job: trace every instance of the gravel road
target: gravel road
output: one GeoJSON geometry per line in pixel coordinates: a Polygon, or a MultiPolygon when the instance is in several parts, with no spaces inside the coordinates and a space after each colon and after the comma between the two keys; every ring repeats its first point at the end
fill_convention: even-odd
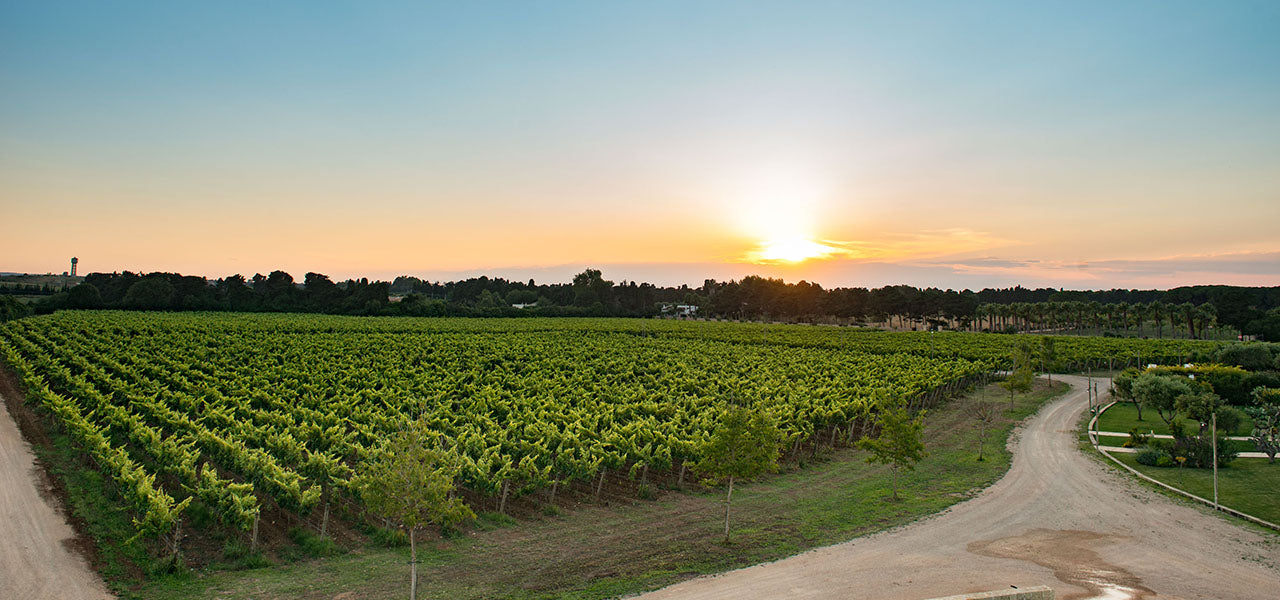
{"type": "Polygon", "coordinates": [[[1005,477],[977,497],[911,525],[781,560],[709,577],[701,577],[641,596],[647,600],[673,599],[694,600],[757,598],[817,598],[909,600],[1045,584],[1055,589],[1059,598],[1148,599],[1241,599],[1280,598],[1280,537],[1239,527],[1203,509],[1177,503],[1086,457],[1077,446],[1076,422],[1087,406],[1084,377],[1061,376],[1074,390],[1041,410],[1024,428],[1015,445],[1013,465],[1005,477]]]}
{"type": "Polygon", "coordinates": [[[0,598],[31,600],[71,600],[112,598],[100,579],[67,543],[76,535],[56,505],[57,499],[38,490],[42,480],[35,464],[35,457],[20,433],[4,402],[0,401],[0,598]]]}

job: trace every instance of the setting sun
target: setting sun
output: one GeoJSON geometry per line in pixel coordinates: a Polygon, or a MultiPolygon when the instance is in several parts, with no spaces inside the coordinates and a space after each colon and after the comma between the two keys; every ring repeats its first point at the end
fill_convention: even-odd
{"type": "Polygon", "coordinates": [[[783,238],[762,242],[756,250],[751,253],[751,258],[757,262],[778,262],[797,263],[810,259],[827,257],[840,252],[839,248],[822,244],[806,238],[783,238]]]}

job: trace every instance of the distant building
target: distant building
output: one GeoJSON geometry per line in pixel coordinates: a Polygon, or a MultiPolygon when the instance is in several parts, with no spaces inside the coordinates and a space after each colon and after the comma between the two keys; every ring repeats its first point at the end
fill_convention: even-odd
{"type": "Polygon", "coordinates": [[[661,312],[665,315],[669,315],[683,318],[696,316],[698,309],[697,305],[667,303],[662,305],[661,312]]]}
{"type": "Polygon", "coordinates": [[[70,276],[75,277],[77,273],[77,269],[78,259],[77,257],[71,257],[71,263],[70,276]]]}
{"type": "Polygon", "coordinates": [[[532,303],[515,303],[511,305],[513,308],[520,309],[532,308],[537,306],[536,302],[532,303]]]}

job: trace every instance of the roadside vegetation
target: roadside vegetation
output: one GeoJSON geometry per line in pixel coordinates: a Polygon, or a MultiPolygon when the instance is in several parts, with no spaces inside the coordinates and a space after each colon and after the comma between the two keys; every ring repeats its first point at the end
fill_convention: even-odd
{"type": "Polygon", "coordinates": [[[1127,437],[1099,436],[1100,445],[1134,448],[1137,453],[1113,452],[1117,460],[1156,480],[1207,499],[1214,498],[1213,476],[1217,466],[1219,502],[1223,505],[1273,523],[1280,522],[1280,467],[1274,460],[1280,445],[1280,388],[1273,387],[1280,379],[1275,369],[1276,345],[1255,344],[1222,348],[1215,358],[1226,364],[1192,364],[1124,370],[1112,378],[1117,402],[1098,419],[1098,431],[1128,433],[1127,437]],[[1245,453],[1262,453],[1264,458],[1239,456],[1245,453]]]}

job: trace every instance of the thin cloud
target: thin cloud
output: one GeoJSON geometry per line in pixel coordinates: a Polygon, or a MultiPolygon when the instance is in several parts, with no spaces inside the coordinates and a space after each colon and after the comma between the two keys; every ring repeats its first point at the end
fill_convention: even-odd
{"type": "Polygon", "coordinates": [[[1150,259],[1113,259],[1078,261],[1024,260],[993,257],[927,262],[928,266],[943,266],[960,273],[978,276],[1000,276],[1044,280],[1064,280],[1076,282],[1101,281],[1145,281],[1190,277],[1197,280],[1218,276],[1224,281],[1239,281],[1251,277],[1273,280],[1280,277],[1280,251],[1266,252],[1244,252],[1203,255],[1181,255],[1150,259]]]}
{"type": "Polygon", "coordinates": [[[792,264],[809,261],[834,260],[893,262],[919,260],[980,251],[1008,245],[1010,241],[989,233],[962,228],[948,228],[908,232],[890,232],[882,234],[875,240],[836,240],[830,239],[798,240],[785,242],[796,246],[795,251],[808,250],[807,256],[802,260],[779,258],[780,254],[777,241],[761,242],[733,261],[757,264],[792,264]]]}

